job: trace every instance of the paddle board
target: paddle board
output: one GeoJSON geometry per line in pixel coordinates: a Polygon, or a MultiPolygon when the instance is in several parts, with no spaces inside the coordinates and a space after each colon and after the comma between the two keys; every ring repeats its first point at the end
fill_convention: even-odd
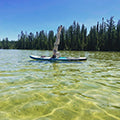
{"type": "Polygon", "coordinates": [[[30,55],[30,58],[37,60],[48,61],[83,61],[88,59],[85,57],[81,57],[77,58],[73,57],[65,57],[53,58],[44,56],[40,56],[30,55]]]}

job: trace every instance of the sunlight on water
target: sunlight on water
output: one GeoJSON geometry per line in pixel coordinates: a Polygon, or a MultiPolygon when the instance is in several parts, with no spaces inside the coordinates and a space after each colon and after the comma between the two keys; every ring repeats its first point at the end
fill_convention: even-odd
{"type": "Polygon", "coordinates": [[[82,62],[44,62],[31,60],[28,56],[32,54],[35,55],[44,55],[49,56],[53,53],[51,51],[23,50],[0,50],[0,66],[1,64],[0,71],[0,120],[90,120],[120,120],[120,53],[118,52],[72,52],[67,52],[69,51],[63,52],[61,50],[61,55],[69,57],[70,56],[75,57],[82,56],[86,56],[89,60],[82,62]]]}

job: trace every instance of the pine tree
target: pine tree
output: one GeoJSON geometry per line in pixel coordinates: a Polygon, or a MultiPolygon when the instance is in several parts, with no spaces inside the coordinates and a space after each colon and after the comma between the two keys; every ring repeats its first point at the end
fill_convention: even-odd
{"type": "Polygon", "coordinates": [[[65,50],[66,43],[65,36],[65,28],[63,27],[61,31],[60,40],[59,50],[65,50]]]}
{"type": "Polygon", "coordinates": [[[111,18],[110,16],[110,20],[107,20],[107,30],[108,28],[107,35],[107,39],[108,37],[107,44],[108,44],[107,47],[108,47],[107,50],[111,50],[109,51],[113,50],[113,46],[115,37],[114,34],[115,36],[115,27],[114,23],[115,23],[113,19],[113,15],[111,18]]]}
{"type": "Polygon", "coordinates": [[[120,21],[119,19],[117,26],[117,38],[115,46],[117,51],[120,51],[120,21]]]}
{"type": "Polygon", "coordinates": [[[51,29],[51,31],[49,31],[48,38],[48,50],[52,50],[54,45],[55,40],[54,36],[54,33],[51,29]]]}
{"type": "Polygon", "coordinates": [[[76,34],[76,50],[81,50],[81,47],[80,42],[81,44],[80,39],[80,27],[79,23],[77,23],[76,34]]]}

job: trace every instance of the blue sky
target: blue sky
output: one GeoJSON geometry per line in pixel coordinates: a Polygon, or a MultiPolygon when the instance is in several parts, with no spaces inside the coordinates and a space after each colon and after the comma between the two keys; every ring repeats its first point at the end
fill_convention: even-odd
{"type": "Polygon", "coordinates": [[[18,34],[20,34],[22,30],[23,32],[27,31],[28,35],[31,32],[36,33],[37,30],[38,32],[42,30],[49,32],[49,30],[53,30],[56,34],[57,28],[61,24],[67,28],[71,25],[72,25],[74,20],[80,24],[81,25],[83,24],[89,29],[91,26],[96,25],[97,21],[101,22],[102,17],[106,18],[105,19],[105,20],[111,18],[109,17],[114,16],[114,21],[115,19],[116,25],[120,17],[120,0],[98,0],[100,1],[94,0],[0,0],[0,39],[3,40],[1,39],[8,37],[10,41],[11,40],[17,40],[18,38],[18,34]]]}

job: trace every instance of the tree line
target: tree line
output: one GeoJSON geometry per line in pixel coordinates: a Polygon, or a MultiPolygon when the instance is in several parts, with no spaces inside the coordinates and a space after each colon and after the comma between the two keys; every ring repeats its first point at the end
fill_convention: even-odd
{"type": "MultiPolygon", "coordinates": [[[[115,17],[110,17],[110,19],[108,19],[105,21],[103,17],[101,23],[97,22],[97,24],[91,27],[89,31],[89,33],[87,33],[87,29],[83,23],[80,27],[80,25],[74,21],[72,25],[70,25],[68,29],[65,29],[65,27],[62,28],[60,40],[59,50],[72,50],[91,51],[120,51],[120,19],[116,25],[113,18],[115,17]]],[[[29,34],[25,33],[22,30],[21,32],[18,36],[18,40],[16,41],[9,41],[8,38],[6,38],[1,41],[0,42],[0,49],[29,49],[48,50],[52,50],[56,39],[56,35],[55,35],[53,30],[49,31],[48,33],[43,30],[39,32],[36,32],[34,35],[31,31],[29,34]]]]}

